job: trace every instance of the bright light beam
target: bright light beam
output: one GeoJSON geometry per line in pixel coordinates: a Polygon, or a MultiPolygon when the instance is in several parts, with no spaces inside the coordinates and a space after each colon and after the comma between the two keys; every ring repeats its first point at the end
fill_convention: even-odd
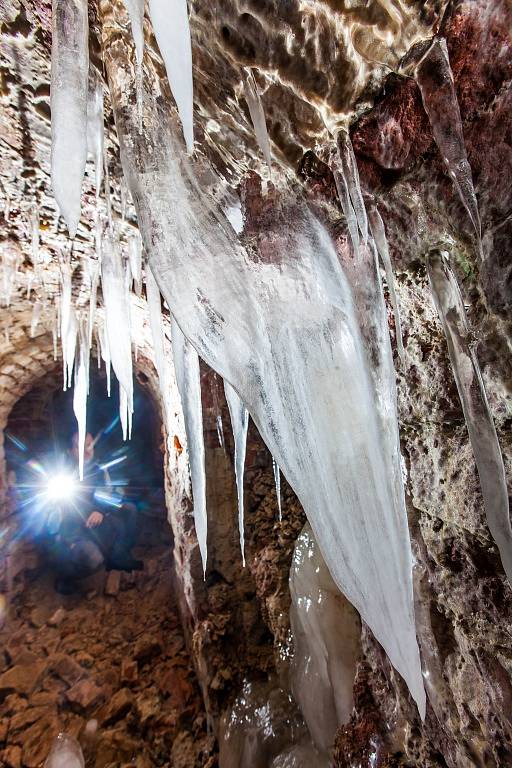
{"type": "Polygon", "coordinates": [[[75,492],[76,488],[75,480],[70,474],[59,474],[49,477],[46,492],[47,498],[54,501],[58,501],[71,500],[75,492]]]}

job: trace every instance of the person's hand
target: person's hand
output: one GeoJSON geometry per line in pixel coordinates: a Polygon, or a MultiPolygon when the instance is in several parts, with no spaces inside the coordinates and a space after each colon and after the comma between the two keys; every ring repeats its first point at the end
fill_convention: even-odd
{"type": "Polygon", "coordinates": [[[103,518],[103,514],[97,511],[93,511],[87,519],[86,524],[86,528],[93,528],[97,527],[102,524],[103,518]]]}

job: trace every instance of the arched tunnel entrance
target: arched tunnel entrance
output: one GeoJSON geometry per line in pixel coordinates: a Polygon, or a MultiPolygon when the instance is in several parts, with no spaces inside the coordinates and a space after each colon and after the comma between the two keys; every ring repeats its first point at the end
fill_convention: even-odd
{"type": "MultiPolygon", "coordinates": [[[[94,459],[109,477],[108,496],[98,501],[105,521],[112,512],[122,518],[126,506],[135,516],[135,535],[129,551],[140,570],[120,569],[105,559],[79,579],[70,579],[55,551],[56,540],[66,535],[64,506],[57,526],[54,513],[57,502],[47,494],[63,456],[69,464],[69,451],[76,425],[73,409],[73,392],[63,392],[60,365],[41,378],[12,408],[4,435],[9,511],[6,527],[10,532],[7,560],[7,597],[0,636],[0,697],[3,701],[1,724],[8,725],[3,756],[9,765],[40,766],[59,732],[78,739],[88,766],[132,764],[144,768],[155,765],[192,765],[190,753],[207,752],[206,724],[201,696],[182,632],[173,579],[173,541],[164,496],[163,441],[160,415],[141,371],[135,384],[135,407],[132,440],[123,442],[117,411],[117,383],[113,379],[111,398],[107,396],[105,374],[91,367],[87,428],[94,438],[94,459]]],[[[86,528],[73,539],[89,541],[91,530],[86,528]]],[[[83,509],[83,520],[87,520],[91,509],[83,509]]]]}

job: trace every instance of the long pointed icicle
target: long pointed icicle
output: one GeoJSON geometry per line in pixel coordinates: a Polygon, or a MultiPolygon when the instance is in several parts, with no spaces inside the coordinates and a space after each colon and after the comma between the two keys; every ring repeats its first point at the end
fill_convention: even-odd
{"type": "Polygon", "coordinates": [[[503,460],[478,361],[469,341],[469,330],[463,302],[457,282],[449,264],[448,253],[435,250],[430,252],[427,262],[429,279],[435,303],[447,340],[448,350],[480,480],[488,526],[500,552],[502,563],[510,583],[512,584],[512,531],[510,521],[507,487],[503,460]]]}
{"type": "Polygon", "coordinates": [[[167,376],[167,371],[165,360],[164,335],[162,325],[161,302],[161,296],[158,286],[149,267],[146,271],[146,287],[149,316],[155,359],[155,365],[157,370],[162,403],[162,410],[165,412],[167,408],[167,391],[168,387],[167,376]]]}
{"type": "Polygon", "coordinates": [[[75,358],[78,330],[78,322],[76,312],[73,306],[71,306],[65,336],[61,340],[64,352],[63,357],[66,361],[64,375],[65,379],[64,390],[69,389],[72,385],[72,377],[75,358]]]}
{"type": "Polygon", "coordinates": [[[51,120],[52,132],[51,167],[52,187],[59,209],[65,220],[71,237],[75,236],[81,213],[81,192],[87,156],[87,99],[89,66],[88,41],[88,8],[86,0],[53,0],[52,8],[51,120]]]}
{"type": "Polygon", "coordinates": [[[134,289],[137,296],[140,296],[142,285],[142,245],[140,235],[137,231],[136,233],[128,239],[128,255],[132,277],[134,282],[134,289]]]}
{"type": "Polygon", "coordinates": [[[75,379],[73,397],[73,409],[77,420],[78,428],[79,468],[79,474],[80,480],[83,480],[84,468],[84,452],[86,432],[86,415],[87,409],[88,377],[87,373],[88,369],[89,348],[86,328],[83,321],[80,323],[78,360],[75,372],[75,379]]]}
{"type": "Polygon", "coordinates": [[[330,153],[329,166],[333,175],[338,195],[349,233],[354,257],[358,260],[359,256],[360,243],[357,220],[350,197],[346,180],[343,171],[340,154],[337,147],[333,146],[330,153]]]}
{"type": "Polygon", "coordinates": [[[363,196],[361,190],[357,163],[348,131],[341,129],[337,136],[337,144],[345,180],[364,245],[366,244],[368,237],[368,224],[366,211],[363,196]]]}
{"type": "Polygon", "coordinates": [[[405,359],[405,353],[402,334],[400,312],[395,287],[395,282],[383,220],[378,210],[377,206],[373,205],[369,209],[368,213],[372,234],[380,257],[384,268],[392,305],[395,323],[396,341],[399,356],[403,363],[405,359]]]}
{"type": "MultiPolygon", "coordinates": [[[[413,616],[411,585],[411,551],[405,516],[394,508],[371,375],[354,310],[350,288],[331,239],[322,223],[304,207],[282,204],[287,216],[269,224],[275,257],[270,261],[252,259],[211,197],[202,188],[162,99],[147,99],[144,141],[140,138],[125,89],[127,66],[123,58],[108,50],[109,32],[105,26],[105,57],[124,172],[128,182],[153,273],[184,334],[204,360],[239,392],[264,440],[303,505],[333,579],[362,616],[408,685],[423,717],[425,713],[425,695],[413,616]]],[[[101,4],[108,15],[108,4],[101,4]]]]}
{"type": "Polygon", "coordinates": [[[143,76],[142,67],[144,51],[144,32],[143,28],[144,12],[144,0],[125,0],[125,5],[130,19],[133,41],[134,39],[136,58],[136,94],[139,133],[142,129],[143,95],[143,76]]]}
{"type": "Polygon", "coordinates": [[[167,75],[172,93],[178,109],[188,152],[192,154],[194,145],[193,124],[193,90],[191,41],[188,15],[187,0],[174,0],[170,11],[168,0],[149,0],[150,15],[156,39],[165,64],[167,75]],[[172,24],[169,16],[172,11],[172,24]]]}
{"type": "Polygon", "coordinates": [[[87,119],[87,145],[88,151],[93,158],[95,169],[95,186],[96,198],[99,197],[101,185],[103,177],[104,157],[104,110],[103,83],[95,68],[91,67],[88,84],[87,119]]]}
{"type": "Polygon", "coordinates": [[[113,368],[120,385],[120,416],[123,432],[123,440],[131,435],[131,421],[133,410],[133,380],[129,312],[126,304],[125,285],[125,277],[118,245],[108,235],[103,242],[102,277],[108,344],[113,368]]]}
{"type": "Polygon", "coordinates": [[[105,326],[102,326],[99,331],[98,337],[100,348],[101,357],[105,364],[106,374],[107,396],[110,397],[111,393],[111,360],[108,336],[105,326]]]}
{"type": "Polygon", "coordinates": [[[266,123],[264,111],[257,85],[251,70],[247,69],[244,76],[244,94],[249,110],[255,133],[256,138],[270,172],[271,172],[271,154],[269,138],[266,123]]]}
{"type": "Polygon", "coordinates": [[[243,565],[245,568],[244,516],[244,469],[246,453],[246,447],[249,416],[247,409],[240,398],[238,394],[228,382],[224,382],[224,389],[230,415],[235,446],[235,473],[237,489],[239,520],[239,534],[243,565]]]}
{"type": "Polygon", "coordinates": [[[173,316],[171,322],[172,345],[177,385],[182,404],[187,442],[193,497],[195,526],[202,560],[204,573],[206,573],[207,553],[207,522],[205,460],[199,360],[197,353],[184,336],[173,316]]]}
{"type": "Polygon", "coordinates": [[[462,202],[468,214],[476,233],[479,250],[481,256],[481,224],[477,200],[473,184],[471,169],[466,152],[462,127],[462,121],[445,39],[440,37],[434,37],[430,46],[417,65],[415,71],[415,78],[420,90],[424,107],[429,119],[437,145],[462,202]]]}
{"type": "Polygon", "coordinates": [[[279,465],[272,456],[272,462],[276,493],[277,500],[279,521],[282,522],[282,514],[281,491],[281,474],[279,465]]]}

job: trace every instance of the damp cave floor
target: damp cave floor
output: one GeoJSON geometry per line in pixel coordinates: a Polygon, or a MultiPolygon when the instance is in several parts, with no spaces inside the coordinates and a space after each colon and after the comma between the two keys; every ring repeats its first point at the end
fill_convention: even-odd
{"type": "Polygon", "coordinates": [[[58,732],[64,732],[78,739],[84,754],[86,768],[107,768],[168,766],[172,768],[213,768],[216,764],[213,742],[206,732],[206,717],[192,663],[186,648],[173,589],[171,550],[169,546],[135,548],[134,555],[144,561],[144,571],[128,574],[101,570],[83,584],[84,595],[63,596],[54,591],[54,576],[46,567],[25,576],[23,585],[10,604],[0,632],[0,764],[6,768],[37,768],[43,764],[58,732]]]}

